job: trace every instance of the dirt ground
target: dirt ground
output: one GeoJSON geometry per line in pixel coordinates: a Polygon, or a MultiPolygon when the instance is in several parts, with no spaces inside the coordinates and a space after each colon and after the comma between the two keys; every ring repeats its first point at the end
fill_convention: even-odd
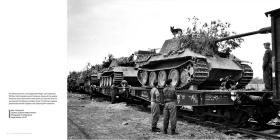
{"type": "MultiPolygon", "coordinates": [[[[170,135],[170,130],[168,135],[160,133],[152,133],[150,130],[150,120],[151,116],[149,113],[149,108],[143,109],[140,107],[131,105],[127,106],[124,102],[113,104],[109,102],[99,98],[95,98],[91,101],[89,98],[79,94],[68,93],[68,139],[236,139],[239,137],[233,136],[229,136],[217,131],[213,128],[206,127],[178,120],[177,125],[177,129],[178,135],[170,135]]],[[[163,117],[161,116],[157,126],[160,128],[162,128],[163,117]]]]}

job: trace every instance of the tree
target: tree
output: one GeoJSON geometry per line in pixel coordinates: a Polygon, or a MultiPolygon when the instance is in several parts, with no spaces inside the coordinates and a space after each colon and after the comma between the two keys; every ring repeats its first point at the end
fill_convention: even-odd
{"type": "Polygon", "coordinates": [[[204,22],[204,23],[200,22],[198,18],[194,17],[192,18],[187,18],[187,23],[188,27],[187,27],[185,35],[181,36],[182,43],[183,41],[182,47],[187,48],[189,48],[198,53],[203,53],[210,54],[217,53],[218,51],[222,52],[229,53],[234,49],[235,49],[241,46],[240,45],[244,40],[241,38],[237,38],[231,39],[217,43],[216,40],[222,38],[226,37],[237,34],[231,30],[230,32],[230,28],[231,24],[227,22],[222,22],[219,20],[209,22],[211,23],[204,22]]]}
{"type": "Polygon", "coordinates": [[[79,77],[80,73],[81,72],[72,71],[74,72],[70,72],[67,78],[67,87],[68,91],[73,91],[77,90],[78,85],[77,81],[79,77]]]}

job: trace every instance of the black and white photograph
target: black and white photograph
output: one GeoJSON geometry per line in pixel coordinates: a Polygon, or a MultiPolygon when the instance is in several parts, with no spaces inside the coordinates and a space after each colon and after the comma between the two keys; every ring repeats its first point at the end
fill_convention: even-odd
{"type": "Polygon", "coordinates": [[[174,0],[107,0],[103,1],[87,0],[68,0],[68,39],[67,64],[69,73],[67,77],[67,123],[68,139],[256,139],[260,138],[269,139],[280,139],[279,92],[279,65],[278,34],[280,25],[279,20],[280,10],[275,1],[226,1],[214,0],[210,1],[174,0]]]}
{"type": "Polygon", "coordinates": [[[0,55],[1,70],[0,91],[0,140],[45,140],[56,139],[60,140],[131,139],[280,139],[280,26],[280,2],[275,0],[140,0],[12,0],[0,2],[0,44],[1,48],[0,55]]]}

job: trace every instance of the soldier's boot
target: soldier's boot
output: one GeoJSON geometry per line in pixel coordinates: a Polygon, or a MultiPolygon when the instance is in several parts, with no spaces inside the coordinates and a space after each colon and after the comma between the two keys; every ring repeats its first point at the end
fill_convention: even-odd
{"type": "Polygon", "coordinates": [[[171,130],[171,135],[177,135],[178,134],[175,130],[171,130]]]}
{"type": "Polygon", "coordinates": [[[165,128],[163,131],[163,134],[167,134],[167,130],[165,128]]]}
{"type": "Polygon", "coordinates": [[[159,128],[155,127],[153,127],[151,131],[154,132],[160,132],[161,130],[159,128]]]}

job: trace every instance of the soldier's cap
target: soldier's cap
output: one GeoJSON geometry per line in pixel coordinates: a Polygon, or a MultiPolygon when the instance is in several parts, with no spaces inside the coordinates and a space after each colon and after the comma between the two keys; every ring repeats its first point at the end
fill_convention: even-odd
{"type": "Polygon", "coordinates": [[[168,85],[172,82],[172,79],[168,79],[166,82],[167,86],[168,85]]]}
{"type": "Polygon", "coordinates": [[[270,43],[268,42],[266,42],[262,45],[270,45],[270,43]]]}

